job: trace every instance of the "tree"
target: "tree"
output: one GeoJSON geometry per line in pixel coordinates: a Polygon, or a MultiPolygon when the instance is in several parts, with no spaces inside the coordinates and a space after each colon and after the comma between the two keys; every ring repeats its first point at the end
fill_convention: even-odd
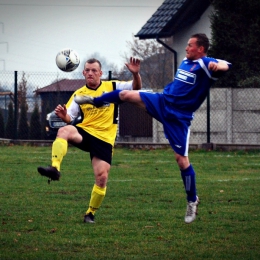
{"type": "Polygon", "coordinates": [[[29,136],[29,128],[27,120],[27,108],[26,104],[22,103],[20,107],[20,113],[18,129],[18,138],[21,139],[27,140],[29,136]]]}
{"type": "Polygon", "coordinates": [[[238,86],[240,82],[257,75],[260,77],[259,69],[260,65],[260,55],[257,54],[256,48],[259,44],[260,34],[260,1],[252,0],[245,1],[243,0],[232,0],[228,1],[224,0],[213,0],[212,4],[215,10],[211,16],[212,44],[209,55],[230,61],[233,65],[229,73],[218,81],[214,86],[230,87],[234,87],[238,86]]]}
{"type": "Polygon", "coordinates": [[[35,104],[35,106],[31,116],[30,125],[30,139],[36,140],[40,140],[41,138],[41,127],[40,118],[39,109],[37,104],[35,104]]]}
{"type": "Polygon", "coordinates": [[[84,62],[82,62],[80,66],[82,71],[84,69],[85,61],[86,61],[91,58],[94,58],[100,61],[102,66],[102,70],[104,74],[102,75],[106,76],[106,73],[107,75],[109,71],[113,71],[117,72],[118,70],[117,66],[114,63],[107,61],[107,59],[99,53],[97,52],[95,52],[91,54],[86,56],[86,58],[84,62]]]}
{"type": "Polygon", "coordinates": [[[18,138],[21,139],[28,139],[29,135],[29,128],[27,116],[28,106],[26,98],[27,90],[27,81],[25,77],[25,73],[23,71],[23,74],[21,82],[20,82],[18,87],[19,91],[20,110],[19,122],[18,129],[18,138]]]}
{"type": "MultiPolygon", "coordinates": [[[[172,81],[173,77],[173,53],[171,52],[155,40],[154,39],[150,40],[139,40],[133,37],[133,42],[128,41],[127,43],[130,49],[130,56],[137,57],[142,61],[141,65],[141,69],[140,73],[142,78],[144,88],[150,88],[154,89],[163,88],[167,84],[172,81]]],[[[171,37],[164,40],[167,45],[172,46],[171,40],[172,41],[171,37]]],[[[125,63],[129,61],[129,55],[124,54],[123,58],[125,59],[125,63]]],[[[120,72],[122,73],[126,73],[127,68],[120,72]]]]}
{"type": "Polygon", "coordinates": [[[0,109],[0,138],[4,138],[5,136],[5,131],[4,122],[4,118],[2,113],[2,109],[0,109]]]}
{"type": "Polygon", "coordinates": [[[14,113],[13,102],[12,104],[11,100],[8,106],[8,115],[7,122],[5,130],[5,134],[6,138],[13,139],[15,134],[15,128],[14,117],[14,113]]]}

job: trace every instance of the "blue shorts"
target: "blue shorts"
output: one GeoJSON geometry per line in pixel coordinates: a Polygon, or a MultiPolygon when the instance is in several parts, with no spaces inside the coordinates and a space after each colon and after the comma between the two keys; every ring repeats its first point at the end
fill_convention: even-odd
{"type": "Polygon", "coordinates": [[[193,118],[193,113],[190,112],[180,111],[175,108],[170,104],[166,102],[162,93],[154,93],[140,92],[140,96],[146,107],[147,112],[154,118],[163,124],[164,132],[166,138],[168,139],[171,146],[176,153],[184,156],[188,156],[189,141],[190,129],[191,122],[193,118]]]}

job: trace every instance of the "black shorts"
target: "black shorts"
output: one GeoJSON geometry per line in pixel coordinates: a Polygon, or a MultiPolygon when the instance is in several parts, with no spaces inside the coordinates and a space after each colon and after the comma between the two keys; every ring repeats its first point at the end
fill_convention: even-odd
{"type": "Polygon", "coordinates": [[[92,161],[94,156],[106,162],[111,165],[112,159],[113,150],[113,146],[112,145],[97,138],[91,135],[87,132],[82,129],[82,128],[75,126],[82,137],[83,139],[81,143],[77,143],[71,142],[69,143],[82,150],[90,153],[90,157],[92,161]]]}

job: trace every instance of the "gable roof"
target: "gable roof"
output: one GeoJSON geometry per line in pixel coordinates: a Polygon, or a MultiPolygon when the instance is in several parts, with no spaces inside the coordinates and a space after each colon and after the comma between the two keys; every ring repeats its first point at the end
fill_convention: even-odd
{"type": "Polygon", "coordinates": [[[85,79],[62,79],[62,80],[55,82],[49,85],[42,88],[36,90],[36,93],[39,94],[48,92],[58,92],[56,91],[63,92],[73,92],[78,89],[85,85],[86,83],[85,79]]]}
{"type": "Polygon", "coordinates": [[[200,17],[210,5],[210,0],[165,0],[162,4],[136,35],[134,36],[140,39],[144,39],[165,38],[173,36],[177,32],[181,30],[185,27],[197,21],[200,17]]]}
{"type": "MultiPolygon", "coordinates": [[[[35,90],[36,94],[48,93],[53,92],[73,92],[82,87],[86,85],[86,80],[84,79],[62,79],[60,80],[55,82],[42,88],[35,90]]],[[[107,81],[107,79],[100,79],[103,81],[107,81]]]]}

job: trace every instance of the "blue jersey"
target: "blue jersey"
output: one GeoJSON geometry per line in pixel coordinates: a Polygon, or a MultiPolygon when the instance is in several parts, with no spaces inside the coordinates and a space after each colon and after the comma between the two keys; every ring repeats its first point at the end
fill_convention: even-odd
{"type": "Polygon", "coordinates": [[[210,61],[218,62],[215,58],[203,57],[197,60],[189,60],[186,58],[183,60],[176,74],[173,82],[169,84],[165,87],[163,92],[166,103],[175,108],[181,111],[194,112],[198,109],[205,99],[208,93],[210,87],[215,80],[217,80],[217,77],[214,77],[214,72],[207,69],[210,61]]]}
{"type": "MultiPolygon", "coordinates": [[[[208,57],[204,57],[193,61],[185,58],[181,64],[175,76],[175,80],[164,88],[163,93],[152,93],[140,92],[140,96],[146,107],[147,112],[153,117],[163,124],[165,136],[169,141],[173,149],[176,153],[185,156],[189,155],[188,154],[190,127],[194,112],[198,109],[205,99],[212,84],[224,71],[213,72],[208,70],[209,61],[218,62],[218,60],[208,57]]],[[[232,65],[227,62],[230,67],[232,65]]]]}

